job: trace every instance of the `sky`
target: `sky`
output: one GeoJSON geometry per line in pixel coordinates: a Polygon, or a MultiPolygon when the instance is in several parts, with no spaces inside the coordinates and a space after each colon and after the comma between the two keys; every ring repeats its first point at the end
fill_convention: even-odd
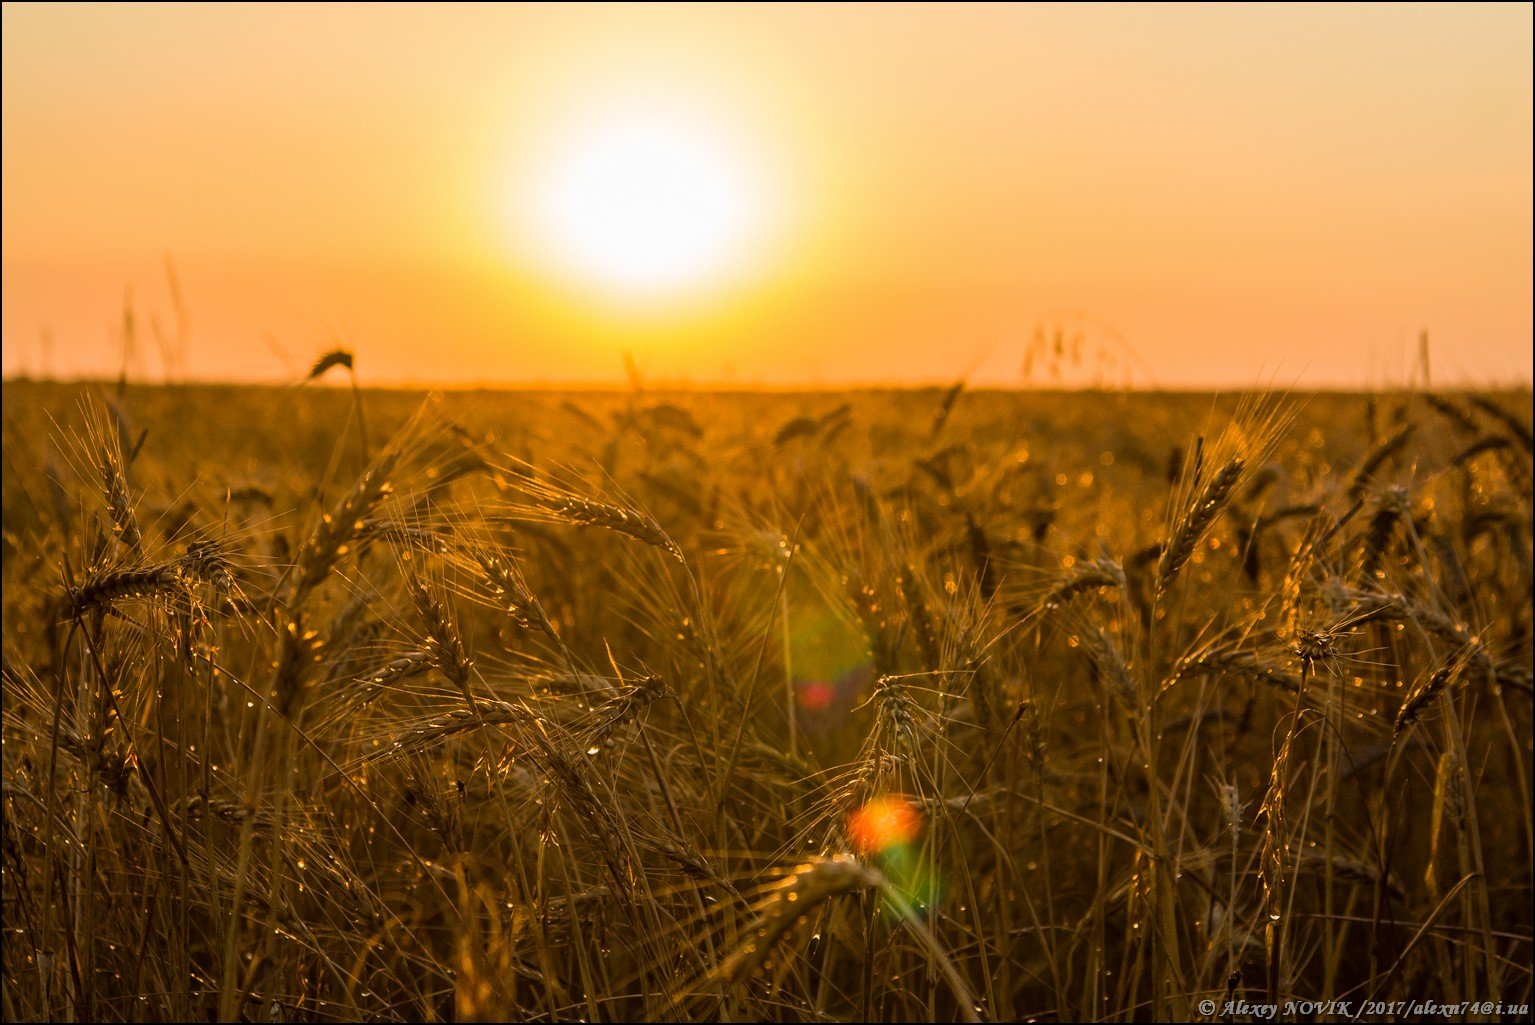
{"type": "Polygon", "coordinates": [[[1371,387],[1421,383],[1424,336],[1432,385],[1529,384],[1532,374],[1532,11],[1530,5],[968,6],[964,5],[112,6],[3,5],[3,369],[5,374],[290,381],[337,344],[353,350],[362,384],[620,384],[627,359],[652,383],[749,386],[971,383],[996,386],[1371,387]]]}

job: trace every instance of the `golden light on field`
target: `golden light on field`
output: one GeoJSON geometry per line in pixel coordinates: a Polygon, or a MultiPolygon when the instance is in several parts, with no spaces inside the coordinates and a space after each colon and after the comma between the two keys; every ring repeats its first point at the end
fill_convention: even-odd
{"type": "Polygon", "coordinates": [[[514,243],[533,248],[532,258],[579,286],[628,303],[655,304],[696,296],[734,283],[759,264],[773,210],[761,166],[720,127],[685,109],[629,104],[596,111],[568,126],[534,164],[528,177],[514,183],[514,243]]]}

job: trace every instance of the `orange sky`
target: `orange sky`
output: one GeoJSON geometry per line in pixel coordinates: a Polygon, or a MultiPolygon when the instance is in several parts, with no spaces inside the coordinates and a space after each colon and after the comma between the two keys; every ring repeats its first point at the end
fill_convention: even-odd
{"type": "Polygon", "coordinates": [[[603,6],[458,8],[51,6],[6,3],[3,10],[3,371],[114,375],[121,362],[125,293],[135,313],[133,370],[145,376],[288,380],[337,341],[356,349],[363,383],[620,382],[625,351],[652,380],[778,384],[972,381],[1021,385],[1031,339],[1063,333],[1064,358],[1034,356],[1029,382],[1133,382],[1137,386],[1405,384],[1421,330],[1429,330],[1435,383],[1531,381],[1532,8],[1528,7],[603,6]],[[623,301],[553,265],[512,214],[573,128],[624,105],[707,126],[773,195],[761,231],[729,276],[680,298],[623,301]],[[181,285],[182,324],[167,281],[167,256],[181,285]]]}

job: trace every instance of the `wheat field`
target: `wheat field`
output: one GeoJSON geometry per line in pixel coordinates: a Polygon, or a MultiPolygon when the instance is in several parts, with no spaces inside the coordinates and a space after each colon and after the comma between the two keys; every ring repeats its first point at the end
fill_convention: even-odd
{"type": "Polygon", "coordinates": [[[1529,392],[1209,395],[902,390],[804,394],[676,392],[418,394],[338,388],[162,387],[4,383],[3,1009],[6,1020],[751,1021],[1249,1020],[1230,1005],[1343,1001],[1281,1017],[1392,1020],[1397,1000],[1454,1005],[1453,1021],[1516,1016],[1532,990],[1531,430],[1529,392]]]}

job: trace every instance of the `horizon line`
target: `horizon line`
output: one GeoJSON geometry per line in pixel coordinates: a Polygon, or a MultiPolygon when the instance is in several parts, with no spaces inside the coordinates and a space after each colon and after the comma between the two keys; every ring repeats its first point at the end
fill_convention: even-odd
{"type": "MultiPolygon", "coordinates": [[[[1152,385],[1070,384],[1010,384],[988,381],[971,384],[965,377],[906,382],[769,383],[765,382],[659,380],[635,382],[611,379],[563,382],[545,380],[464,382],[358,381],[356,387],[364,391],[385,392],[446,393],[520,392],[637,394],[647,392],[670,393],[816,394],[842,392],[911,392],[941,390],[962,386],[964,391],[1063,394],[1076,393],[1153,395],[1162,394],[1200,395],[1245,392],[1308,394],[1386,394],[1406,392],[1518,392],[1535,390],[1535,379],[1470,384],[1463,381],[1364,385],[1320,384],[1202,384],[1182,386],[1160,382],[1152,385]]],[[[349,378],[338,376],[330,380],[245,379],[205,377],[176,380],[110,376],[36,376],[23,372],[0,375],[0,384],[130,387],[166,389],[206,387],[266,389],[272,390],[305,387],[340,390],[353,387],[349,378]]]]}

